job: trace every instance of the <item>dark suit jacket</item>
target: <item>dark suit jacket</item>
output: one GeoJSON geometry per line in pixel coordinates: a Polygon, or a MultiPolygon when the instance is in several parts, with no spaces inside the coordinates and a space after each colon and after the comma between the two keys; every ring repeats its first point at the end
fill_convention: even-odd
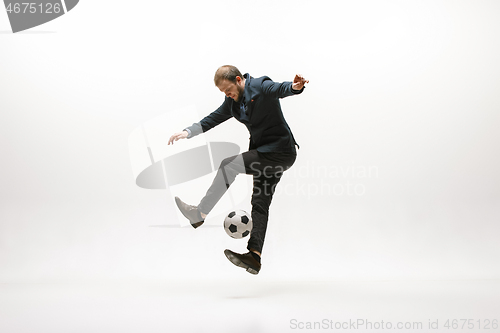
{"type": "Polygon", "coordinates": [[[248,120],[241,116],[240,104],[227,96],[219,108],[198,122],[187,128],[190,131],[189,138],[207,131],[232,117],[243,123],[250,132],[250,139],[249,150],[256,149],[260,152],[295,152],[295,145],[298,146],[289,127],[284,118],[280,104],[279,99],[301,93],[304,88],[298,91],[292,90],[292,82],[286,82],[280,83],[274,82],[268,77],[253,78],[248,73],[244,75],[245,79],[244,98],[246,111],[248,120]]]}

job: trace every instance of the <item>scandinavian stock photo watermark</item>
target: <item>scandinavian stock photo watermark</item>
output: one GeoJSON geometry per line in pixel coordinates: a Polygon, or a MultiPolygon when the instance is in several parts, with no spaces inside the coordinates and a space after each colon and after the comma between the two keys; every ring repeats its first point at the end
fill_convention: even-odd
{"type": "Polygon", "coordinates": [[[488,331],[490,332],[497,331],[499,327],[498,319],[453,319],[449,318],[445,319],[430,319],[422,321],[390,321],[386,320],[352,319],[340,321],[326,318],[318,321],[310,321],[293,318],[289,320],[289,328],[292,330],[345,330],[404,330],[437,330],[435,331],[444,330],[448,331],[459,330],[468,330],[473,332],[482,331],[488,331]]]}
{"type": "Polygon", "coordinates": [[[62,16],[66,14],[74,8],[79,2],[79,0],[32,0],[28,1],[4,0],[5,9],[9,19],[13,33],[15,33],[33,28],[46,23],[62,16]]]}
{"type": "Polygon", "coordinates": [[[334,165],[321,164],[313,161],[308,161],[304,164],[300,165],[295,165],[290,168],[279,167],[266,167],[262,169],[258,167],[257,163],[249,167],[255,171],[256,181],[265,181],[273,176],[266,175],[285,175],[287,180],[278,184],[273,182],[267,188],[265,185],[261,187],[263,191],[271,191],[274,193],[283,195],[307,197],[309,199],[320,196],[362,196],[367,194],[369,180],[379,179],[379,168],[374,165],[364,165],[356,164],[353,160],[350,164],[334,165]]]}

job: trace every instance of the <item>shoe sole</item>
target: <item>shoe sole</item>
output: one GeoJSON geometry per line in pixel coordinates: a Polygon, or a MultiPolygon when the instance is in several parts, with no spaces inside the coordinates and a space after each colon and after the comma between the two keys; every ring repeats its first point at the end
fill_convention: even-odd
{"type": "Polygon", "coordinates": [[[247,264],[243,262],[226,249],[224,252],[224,253],[229,261],[235,265],[242,268],[247,269],[245,270],[251,274],[257,275],[259,272],[251,267],[247,264]]]}

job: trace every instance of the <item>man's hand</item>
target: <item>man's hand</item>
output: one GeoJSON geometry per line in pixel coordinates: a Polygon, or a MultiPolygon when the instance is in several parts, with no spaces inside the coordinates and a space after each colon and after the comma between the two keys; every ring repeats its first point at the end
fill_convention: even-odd
{"type": "Polygon", "coordinates": [[[294,79],[292,85],[292,89],[296,90],[300,90],[304,87],[305,83],[309,83],[309,81],[305,79],[302,75],[297,74],[294,79]]]}
{"type": "Polygon", "coordinates": [[[168,145],[175,143],[173,142],[175,141],[186,138],[188,136],[188,132],[184,130],[185,131],[175,133],[171,136],[168,142],[168,145]]]}

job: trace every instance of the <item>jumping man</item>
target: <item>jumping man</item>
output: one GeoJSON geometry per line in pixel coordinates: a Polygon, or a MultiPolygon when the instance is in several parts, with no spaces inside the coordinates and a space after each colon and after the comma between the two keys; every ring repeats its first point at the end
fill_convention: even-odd
{"type": "Polygon", "coordinates": [[[275,83],[268,77],[253,78],[248,73],[243,75],[235,66],[225,65],[217,70],[214,78],[215,84],[227,97],[219,108],[198,122],[171,136],[167,144],[172,144],[179,139],[190,138],[207,131],[232,117],[244,124],[250,132],[249,150],[241,154],[229,157],[222,161],[212,184],[197,206],[188,205],[176,197],[176,205],[194,228],[201,226],[207,216],[232,183],[237,175],[241,173],[253,175],[253,191],[251,201],[253,226],[247,248],[249,253],[239,254],[226,249],[224,253],[232,263],[247,270],[250,274],[258,274],[261,268],[261,256],[268,220],[269,207],[276,187],[284,171],[293,165],[297,155],[295,146],[299,147],[282,113],[279,99],[302,93],[308,80],[297,74],[292,82],[275,83]]]}

